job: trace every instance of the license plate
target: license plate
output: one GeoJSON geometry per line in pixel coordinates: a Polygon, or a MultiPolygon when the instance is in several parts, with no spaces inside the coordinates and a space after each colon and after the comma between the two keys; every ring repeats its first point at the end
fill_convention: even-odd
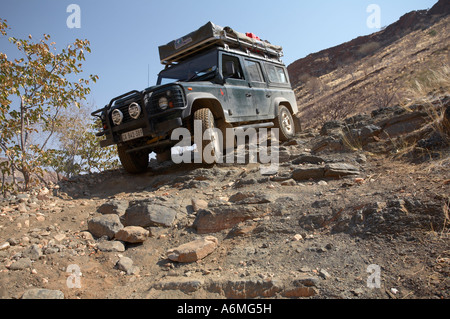
{"type": "Polygon", "coordinates": [[[139,129],[131,131],[124,133],[121,135],[123,143],[124,142],[129,141],[135,139],[142,137],[143,137],[143,132],[142,128],[140,129],[139,129]]]}

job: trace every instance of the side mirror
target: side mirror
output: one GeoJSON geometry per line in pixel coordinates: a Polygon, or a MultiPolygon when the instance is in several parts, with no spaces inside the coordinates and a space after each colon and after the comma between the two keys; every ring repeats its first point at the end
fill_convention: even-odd
{"type": "Polygon", "coordinates": [[[233,77],[236,73],[235,65],[234,61],[227,61],[225,64],[224,76],[225,80],[227,78],[233,77]]]}

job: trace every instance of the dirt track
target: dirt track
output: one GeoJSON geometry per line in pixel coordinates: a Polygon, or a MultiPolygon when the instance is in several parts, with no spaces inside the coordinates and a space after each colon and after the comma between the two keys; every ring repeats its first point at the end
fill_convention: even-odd
{"type": "Polygon", "coordinates": [[[207,167],[192,165],[173,166],[169,163],[156,165],[143,175],[131,176],[120,170],[85,176],[66,182],[43,196],[44,192],[3,200],[0,243],[7,243],[0,252],[0,293],[3,298],[20,298],[30,288],[43,288],[61,291],[65,298],[348,298],[448,298],[450,257],[448,225],[444,214],[449,192],[448,159],[413,165],[378,155],[363,156],[359,153],[329,153],[320,156],[327,162],[350,164],[358,169],[359,174],[340,178],[293,180],[292,175],[295,170],[308,164],[295,162],[309,148],[315,137],[299,137],[293,145],[282,147],[284,160],[277,175],[265,176],[260,173],[259,164],[234,165],[226,164],[207,167]],[[146,227],[152,235],[141,244],[125,244],[126,251],[110,252],[99,250],[100,243],[112,241],[104,238],[92,238],[88,231],[88,220],[101,215],[97,210],[103,203],[118,199],[126,204],[135,201],[146,201],[176,210],[176,216],[169,227],[146,227]],[[204,200],[209,206],[205,209],[217,212],[224,207],[242,217],[242,221],[212,233],[198,233],[202,213],[193,211],[192,201],[204,200]],[[166,251],[208,235],[216,237],[219,243],[212,253],[196,262],[180,263],[168,260],[166,251]],[[123,255],[132,259],[134,270],[130,274],[118,268],[117,262],[123,255]],[[245,199],[239,202],[229,200],[237,194],[245,199]],[[251,218],[241,212],[254,212],[251,218]],[[81,276],[72,270],[79,269],[81,276]]]}

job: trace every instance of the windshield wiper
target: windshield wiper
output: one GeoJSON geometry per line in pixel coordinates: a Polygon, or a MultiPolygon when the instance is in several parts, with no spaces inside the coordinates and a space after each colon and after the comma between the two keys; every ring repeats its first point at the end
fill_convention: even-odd
{"type": "Polygon", "coordinates": [[[195,74],[186,80],[185,81],[187,82],[192,81],[197,78],[198,78],[197,80],[204,77],[208,76],[215,72],[216,72],[217,68],[215,67],[213,67],[213,69],[203,74],[199,75],[199,74],[208,70],[212,68],[208,68],[204,70],[200,71],[196,74],[195,74]]]}

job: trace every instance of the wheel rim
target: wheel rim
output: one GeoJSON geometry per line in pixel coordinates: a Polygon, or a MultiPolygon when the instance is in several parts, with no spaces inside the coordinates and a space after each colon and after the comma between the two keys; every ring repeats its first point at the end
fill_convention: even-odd
{"type": "Polygon", "coordinates": [[[210,118],[209,123],[210,121],[210,129],[209,134],[210,142],[212,143],[213,147],[211,154],[217,163],[221,154],[220,149],[221,151],[219,138],[218,134],[215,129],[216,129],[214,119],[210,118]]]}
{"type": "Polygon", "coordinates": [[[283,111],[281,118],[281,122],[282,126],[286,132],[286,133],[291,134],[292,134],[293,130],[293,125],[292,120],[289,114],[286,113],[286,111],[283,111]]]}

